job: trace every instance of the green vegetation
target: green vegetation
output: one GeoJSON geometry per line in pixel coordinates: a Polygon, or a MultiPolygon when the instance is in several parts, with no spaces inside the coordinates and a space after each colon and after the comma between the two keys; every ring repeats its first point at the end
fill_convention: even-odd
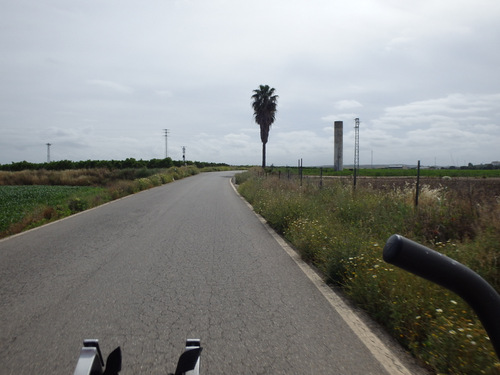
{"type": "MultiPolygon", "coordinates": [[[[365,184],[353,191],[352,186],[341,179],[331,179],[320,188],[317,183],[306,183],[302,186],[296,181],[272,176],[258,177],[254,170],[237,175],[240,192],[272,226],[294,245],[304,259],[312,263],[324,274],[327,281],[341,288],[348,297],[366,311],[424,364],[437,373],[458,374],[496,374],[500,365],[482,325],[473,311],[453,293],[410,274],[384,263],[382,259],[382,248],[391,234],[398,233],[440,251],[475,270],[500,291],[500,271],[497,265],[500,252],[500,206],[497,198],[499,190],[483,189],[469,182],[486,183],[488,179],[460,180],[451,187],[422,185],[418,209],[414,208],[415,180],[398,187],[390,184],[365,184]]],[[[383,181],[377,177],[371,181],[383,181]]]]}
{"type": "MultiPolygon", "coordinates": [[[[463,168],[459,169],[455,168],[451,169],[420,169],[420,176],[427,177],[470,177],[479,178],[500,177],[500,168],[492,168],[486,169],[473,169],[463,168]]],[[[390,169],[359,169],[356,176],[375,177],[404,177],[417,176],[417,169],[402,169],[398,168],[390,169]]],[[[325,176],[352,176],[354,171],[347,169],[340,171],[336,171],[332,168],[302,167],[302,176],[320,176],[321,172],[325,176]]],[[[282,176],[288,176],[288,174],[297,176],[299,173],[299,167],[272,167],[266,169],[268,174],[279,174],[282,176]]]]}
{"type": "MultiPolygon", "coordinates": [[[[173,167],[166,169],[131,168],[110,170],[105,168],[73,170],[24,170],[16,172],[10,172],[0,171],[0,238],[20,232],[67,216],[134,193],[193,175],[200,172],[194,165],[186,167],[173,167]]],[[[224,169],[228,167],[208,167],[209,170],[224,169]]]]}
{"type": "Polygon", "coordinates": [[[167,169],[172,167],[193,166],[197,168],[214,167],[227,167],[228,165],[224,163],[215,163],[195,161],[175,161],[170,158],[145,160],[137,160],[134,158],[128,158],[124,160],[97,160],[75,161],[67,160],[55,161],[47,163],[31,163],[26,161],[18,162],[14,162],[10,164],[0,165],[0,170],[7,171],[38,170],[55,170],[59,171],[66,170],[93,169],[107,169],[111,170],[122,169],[167,169]]]}
{"type": "Polygon", "coordinates": [[[0,233],[5,233],[11,226],[15,227],[22,226],[29,228],[35,220],[39,225],[58,217],[63,217],[73,213],[81,211],[87,208],[91,204],[87,201],[91,197],[93,201],[101,200],[101,195],[105,195],[106,192],[104,188],[89,187],[61,186],[0,186],[0,233]]]}

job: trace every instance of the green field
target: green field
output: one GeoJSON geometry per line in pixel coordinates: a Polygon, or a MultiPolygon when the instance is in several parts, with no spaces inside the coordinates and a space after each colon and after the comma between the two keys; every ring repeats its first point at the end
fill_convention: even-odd
{"type": "MultiPolygon", "coordinates": [[[[443,176],[456,177],[483,178],[500,177],[500,169],[420,169],[420,176],[427,177],[445,177],[443,176]]],[[[361,169],[357,170],[357,176],[376,177],[406,177],[417,176],[417,169],[387,168],[378,168],[376,169],[361,169]]],[[[321,174],[324,176],[353,176],[353,170],[345,169],[342,171],[336,171],[332,168],[308,167],[302,167],[302,176],[318,176],[321,174]]],[[[285,175],[299,175],[299,167],[273,167],[266,169],[268,173],[285,175]]]]}
{"type": "MultiPolygon", "coordinates": [[[[145,168],[137,169],[121,169],[113,170],[102,168],[71,170],[43,170],[0,171],[0,238],[15,234],[23,231],[70,215],[131,194],[197,174],[200,170],[193,166],[185,166],[166,169],[149,169],[145,168]]],[[[227,167],[207,167],[211,170],[227,167]]]]}
{"type": "Polygon", "coordinates": [[[103,188],[80,186],[0,186],[0,233],[7,231],[11,225],[21,222],[28,217],[38,213],[48,219],[53,218],[59,209],[59,216],[63,216],[63,212],[70,213],[85,208],[85,203],[82,199],[87,196],[97,194],[103,191],[103,188]],[[48,206],[53,208],[47,211],[48,206]]]}

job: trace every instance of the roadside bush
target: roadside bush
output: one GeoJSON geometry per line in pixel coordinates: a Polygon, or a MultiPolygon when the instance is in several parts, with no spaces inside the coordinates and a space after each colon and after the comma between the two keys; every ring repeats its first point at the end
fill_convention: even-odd
{"type": "Polygon", "coordinates": [[[136,180],[135,179],[139,191],[145,190],[153,187],[154,186],[152,182],[149,178],[140,178],[136,180]]]}
{"type": "MultiPolygon", "coordinates": [[[[255,206],[256,211],[266,218],[267,222],[279,233],[283,234],[290,224],[300,217],[302,210],[300,198],[292,194],[288,194],[283,191],[278,191],[273,194],[273,199],[263,199],[258,203],[255,206]]],[[[263,191],[262,195],[266,195],[263,191]]]]}
{"type": "Polygon", "coordinates": [[[112,200],[121,198],[127,195],[133,194],[139,191],[136,185],[133,181],[124,180],[120,180],[108,185],[107,189],[110,195],[112,200]]]}
{"type": "Polygon", "coordinates": [[[163,173],[158,175],[161,180],[162,184],[164,184],[169,183],[174,181],[174,179],[172,175],[163,173]]]}
{"type": "Polygon", "coordinates": [[[252,176],[251,172],[245,171],[247,172],[236,173],[235,176],[235,182],[237,185],[241,185],[242,184],[250,178],[252,177],[252,176]]]}
{"type": "Polygon", "coordinates": [[[88,207],[88,203],[80,198],[72,198],[68,203],[68,208],[70,209],[71,213],[75,213],[83,211],[87,209],[88,207]]]}
{"type": "Polygon", "coordinates": [[[150,182],[151,182],[153,186],[158,186],[162,185],[162,181],[161,177],[157,174],[152,176],[151,176],[148,178],[150,182]]]}

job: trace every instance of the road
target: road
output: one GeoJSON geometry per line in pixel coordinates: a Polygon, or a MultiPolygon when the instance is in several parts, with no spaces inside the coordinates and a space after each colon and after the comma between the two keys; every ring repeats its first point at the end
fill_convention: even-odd
{"type": "Polygon", "coordinates": [[[123,374],[165,374],[173,371],[186,338],[200,338],[204,348],[201,365],[204,374],[385,374],[394,372],[373,355],[373,350],[346,324],[344,319],[235,192],[230,183],[231,171],[198,175],[118,200],[49,225],[0,241],[0,374],[73,374],[83,338],[99,338],[104,355],[120,345],[123,352],[123,374]]]}

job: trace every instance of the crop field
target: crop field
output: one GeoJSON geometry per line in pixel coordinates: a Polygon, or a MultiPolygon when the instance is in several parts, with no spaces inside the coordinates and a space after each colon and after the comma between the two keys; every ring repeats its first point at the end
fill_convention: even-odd
{"type": "MultiPolygon", "coordinates": [[[[0,238],[8,236],[70,215],[137,192],[197,174],[199,170],[193,166],[175,167],[167,169],[145,168],[135,169],[131,168],[114,170],[103,168],[93,168],[74,170],[43,170],[0,171],[0,238]]],[[[209,167],[209,170],[216,170],[220,167],[209,167]]]]}
{"type": "Polygon", "coordinates": [[[59,211],[75,211],[80,210],[84,208],[80,197],[101,192],[103,188],[74,186],[46,186],[35,185],[31,186],[0,186],[0,233],[7,231],[11,225],[21,222],[29,216],[36,214],[43,216],[46,219],[50,219],[59,211]]]}

